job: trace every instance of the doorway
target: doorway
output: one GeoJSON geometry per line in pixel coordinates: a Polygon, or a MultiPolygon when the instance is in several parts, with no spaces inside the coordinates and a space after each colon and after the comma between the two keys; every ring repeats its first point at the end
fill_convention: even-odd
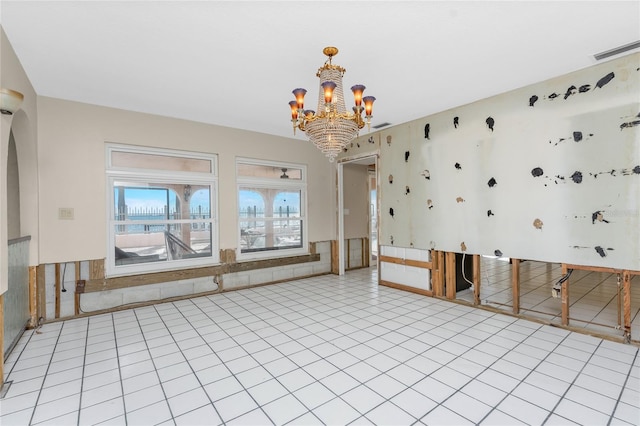
{"type": "Polygon", "coordinates": [[[366,253],[368,266],[377,264],[378,248],[378,210],[377,167],[378,155],[372,154],[342,162],[337,163],[338,181],[338,250],[339,274],[343,275],[345,270],[349,268],[349,257],[351,253],[347,252],[350,240],[354,238],[369,242],[363,248],[366,253]]]}
{"type": "Polygon", "coordinates": [[[378,231],[377,227],[378,219],[377,192],[377,180],[375,164],[368,166],[369,212],[369,232],[370,260],[369,264],[372,266],[377,264],[378,252],[378,231]]]}

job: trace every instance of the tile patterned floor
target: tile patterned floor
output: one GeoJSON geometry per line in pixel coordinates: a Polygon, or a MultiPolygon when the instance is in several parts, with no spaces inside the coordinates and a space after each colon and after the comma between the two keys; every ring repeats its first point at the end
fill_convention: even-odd
{"type": "Polygon", "coordinates": [[[43,325],[40,335],[30,331],[23,336],[5,364],[6,380],[13,382],[0,405],[1,425],[53,424],[57,425],[90,424],[166,425],[371,424],[382,425],[439,424],[549,424],[636,425],[640,423],[640,359],[638,346],[615,343],[553,327],[376,285],[376,269],[354,270],[341,277],[330,275],[43,325]]]}

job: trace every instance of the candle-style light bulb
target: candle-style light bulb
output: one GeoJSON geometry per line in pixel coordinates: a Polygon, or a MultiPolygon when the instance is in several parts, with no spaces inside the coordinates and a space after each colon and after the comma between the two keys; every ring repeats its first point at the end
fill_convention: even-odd
{"type": "Polygon", "coordinates": [[[355,104],[357,107],[361,106],[363,93],[366,87],[363,85],[355,85],[351,87],[351,89],[354,95],[355,104]]]}
{"type": "Polygon", "coordinates": [[[304,109],[304,97],[307,92],[307,90],[303,88],[297,88],[292,91],[296,99],[297,105],[297,109],[302,110],[304,109]]]}
{"type": "Polygon", "coordinates": [[[365,113],[367,118],[370,119],[372,116],[372,112],[373,104],[376,99],[375,97],[371,96],[367,96],[362,99],[365,105],[365,113]]]}
{"type": "Polygon", "coordinates": [[[297,101],[294,100],[289,102],[289,105],[291,109],[292,122],[296,122],[298,117],[298,114],[297,101]]]}
{"type": "Polygon", "coordinates": [[[333,92],[337,85],[332,81],[326,81],[321,84],[321,88],[322,87],[324,92],[325,104],[330,104],[332,101],[333,96],[333,92]]]}

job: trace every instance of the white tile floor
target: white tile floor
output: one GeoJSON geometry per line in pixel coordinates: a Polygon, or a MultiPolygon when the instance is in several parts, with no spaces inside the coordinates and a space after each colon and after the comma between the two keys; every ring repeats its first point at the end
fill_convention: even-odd
{"type": "Polygon", "coordinates": [[[375,269],[354,270],[341,277],[330,275],[44,325],[40,334],[27,331],[7,361],[5,380],[12,382],[6,397],[0,401],[1,425],[53,424],[206,425],[329,424],[457,424],[632,424],[640,424],[640,359],[637,346],[621,344],[462,305],[378,286],[375,269]]]}

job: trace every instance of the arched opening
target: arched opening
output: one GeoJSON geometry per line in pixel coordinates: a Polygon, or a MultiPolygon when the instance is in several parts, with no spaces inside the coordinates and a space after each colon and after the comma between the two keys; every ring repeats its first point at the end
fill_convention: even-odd
{"type": "Polygon", "coordinates": [[[7,218],[8,238],[9,240],[21,237],[20,210],[20,195],[19,170],[16,145],[12,130],[9,137],[7,166],[6,170],[7,176],[7,218]]]}

